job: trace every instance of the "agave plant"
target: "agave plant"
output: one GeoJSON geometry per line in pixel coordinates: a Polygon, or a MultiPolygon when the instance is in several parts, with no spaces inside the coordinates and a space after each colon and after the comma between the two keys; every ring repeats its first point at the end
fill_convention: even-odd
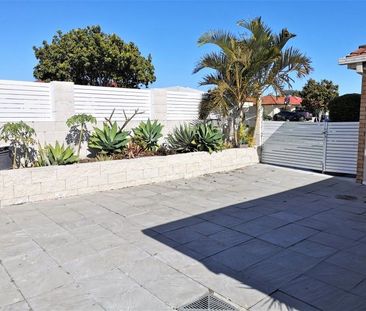
{"type": "Polygon", "coordinates": [[[207,151],[211,153],[211,152],[220,150],[223,143],[223,135],[221,131],[210,123],[203,123],[196,126],[196,131],[195,140],[197,144],[197,149],[200,151],[207,151]]]}
{"type": "Polygon", "coordinates": [[[121,152],[126,146],[128,142],[128,137],[129,133],[118,128],[116,121],[112,123],[104,122],[103,125],[103,129],[94,128],[95,131],[90,138],[88,143],[88,147],[93,150],[95,150],[99,153],[110,154],[121,152]]]}
{"type": "Polygon", "coordinates": [[[136,127],[133,131],[134,136],[133,137],[133,141],[141,147],[146,150],[151,151],[155,151],[158,147],[158,140],[163,136],[161,132],[162,132],[163,125],[155,120],[156,121],[152,122],[148,118],[147,122],[141,122],[138,127],[136,127]]]}
{"type": "Polygon", "coordinates": [[[176,127],[173,131],[173,133],[168,135],[167,140],[169,148],[175,151],[180,153],[197,151],[197,144],[195,140],[196,133],[195,126],[189,125],[190,124],[185,124],[178,127],[176,127]]]}
{"type": "Polygon", "coordinates": [[[74,163],[79,161],[79,157],[74,154],[74,150],[69,146],[65,147],[63,143],[61,146],[57,140],[54,147],[50,144],[43,148],[39,143],[38,156],[37,164],[38,166],[61,165],[65,165],[74,163]]]}

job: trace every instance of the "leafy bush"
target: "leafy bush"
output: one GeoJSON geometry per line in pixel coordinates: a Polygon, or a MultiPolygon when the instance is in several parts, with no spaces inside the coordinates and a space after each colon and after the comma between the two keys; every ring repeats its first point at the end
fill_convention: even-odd
{"type": "Polygon", "coordinates": [[[173,133],[169,134],[168,135],[167,140],[169,148],[175,151],[176,152],[181,153],[197,151],[197,144],[195,140],[196,133],[195,126],[194,126],[187,124],[183,124],[185,125],[180,125],[173,130],[173,133]]]}
{"type": "Polygon", "coordinates": [[[73,132],[76,132],[78,137],[76,141],[78,146],[77,151],[77,156],[79,156],[82,142],[88,138],[84,138],[85,134],[89,132],[86,125],[87,123],[96,124],[97,122],[96,118],[93,116],[89,114],[77,114],[67,119],[66,124],[73,132]]]}
{"type": "Polygon", "coordinates": [[[63,143],[61,146],[57,140],[55,146],[50,145],[50,144],[43,148],[39,145],[37,165],[39,166],[62,165],[72,164],[73,163],[78,162],[79,158],[74,153],[73,149],[69,146],[65,147],[63,143]]]}
{"type": "Polygon", "coordinates": [[[197,149],[200,151],[206,151],[211,153],[212,152],[220,150],[223,142],[223,136],[222,132],[211,124],[209,123],[204,123],[197,125],[195,131],[195,140],[197,144],[197,149]]]}
{"type": "Polygon", "coordinates": [[[119,129],[116,122],[110,124],[104,121],[102,130],[98,128],[94,128],[95,131],[90,138],[88,143],[88,147],[93,150],[95,150],[99,153],[103,153],[109,155],[120,152],[125,148],[128,142],[128,138],[129,132],[119,129]]]}
{"type": "Polygon", "coordinates": [[[239,132],[239,139],[241,144],[246,144],[250,147],[252,147],[255,145],[254,136],[254,132],[255,128],[253,127],[252,127],[241,125],[239,132]]]}
{"type": "Polygon", "coordinates": [[[341,96],[337,97],[330,102],[328,106],[329,112],[329,117],[331,121],[336,122],[346,122],[359,121],[360,106],[361,94],[346,94],[341,96]]]}
{"type": "Polygon", "coordinates": [[[21,166],[28,166],[32,163],[30,153],[35,150],[31,148],[34,143],[35,145],[35,130],[30,126],[21,120],[20,122],[8,122],[4,124],[1,128],[0,135],[0,139],[7,143],[9,142],[11,147],[13,168],[17,168],[21,166]],[[22,164],[22,158],[25,161],[22,164]]]}
{"type": "Polygon", "coordinates": [[[158,148],[158,140],[163,136],[161,132],[162,132],[163,125],[155,120],[154,122],[151,122],[149,118],[146,123],[142,121],[139,125],[139,126],[132,130],[134,134],[133,138],[133,142],[135,143],[145,150],[154,151],[158,148]]]}
{"type": "Polygon", "coordinates": [[[210,123],[200,123],[202,124],[193,125],[185,124],[175,128],[173,131],[173,133],[168,135],[167,140],[169,148],[179,153],[199,151],[206,151],[211,152],[220,150],[222,146],[223,142],[223,135],[221,131],[210,123]]]}

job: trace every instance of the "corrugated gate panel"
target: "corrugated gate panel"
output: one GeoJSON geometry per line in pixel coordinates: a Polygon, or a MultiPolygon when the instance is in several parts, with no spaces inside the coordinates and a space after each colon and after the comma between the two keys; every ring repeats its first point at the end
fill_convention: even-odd
{"type": "Polygon", "coordinates": [[[357,157],[358,139],[358,122],[339,122],[335,123],[328,123],[327,133],[326,156],[326,162],[325,171],[332,172],[352,174],[356,174],[357,157]]]}
{"type": "Polygon", "coordinates": [[[308,169],[319,170],[323,170],[323,145],[324,137],[323,133],[324,129],[323,126],[317,123],[303,123],[287,122],[267,121],[263,123],[263,129],[262,162],[264,163],[281,165],[308,169]]]}
{"type": "Polygon", "coordinates": [[[262,162],[266,163],[308,169],[336,173],[340,173],[355,174],[357,161],[358,129],[358,122],[317,123],[287,122],[264,121],[262,131],[262,162]]]}

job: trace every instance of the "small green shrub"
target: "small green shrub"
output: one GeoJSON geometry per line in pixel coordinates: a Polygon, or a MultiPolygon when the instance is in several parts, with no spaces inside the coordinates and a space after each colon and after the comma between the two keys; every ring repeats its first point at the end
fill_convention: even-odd
{"type": "Polygon", "coordinates": [[[91,150],[95,150],[99,153],[103,153],[109,155],[116,153],[120,153],[127,145],[129,132],[119,129],[117,124],[115,121],[109,125],[108,121],[103,123],[103,129],[94,128],[94,132],[89,139],[88,146],[91,150]]]}
{"type": "Polygon", "coordinates": [[[183,153],[197,151],[197,144],[195,140],[195,136],[196,132],[195,130],[195,126],[188,124],[179,125],[179,127],[176,127],[171,134],[168,134],[167,141],[169,148],[173,150],[178,153],[183,153]]]}
{"type": "Polygon", "coordinates": [[[23,121],[17,122],[8,122],[3,125],[0,130],[0,139],[7,143],[9,142],[11,147],[13,168],[17,168],[21,166],[28,166],[32,164],[32,160],[30,154],[32,150],[32,145],[34,145],[36,141],[35,138],[36,134],[34,129],[23,121]]]}
{"type": "Polygon", "coordinates": [[[243,125],[240,129],[240,134],[239,136],[241,145],[242,144],[246,144],[250,147],[252,147],[255,145],[254,132],[255,128],[253,127],[245,126],[243,125]]]}
{"type": "Polygon", "coordinates": [[[55,146],[50,145],[50,144],[42,148],[40,144],[39,145],[38,155],[37,166],[63,165],[71,164],[79,161],[79,157],[74,154],[74,150],[69,146],[65,147],[63,143],[61,146],[57,140],[55,146]]]}
{"type": "Polygon", "coordinates": [[[223,135],[220,129],[216,128],[210,123],[202,123],[195,125],[185,124],[175,128],[172,134],[169,134],[167,138],[168,145],[170,149],[178,153],[201,151],[205,151],[210,152],[217,151],[222,149],[223,141],[223,135]]]}
{"type": "Polygon", "coordinates": [[[346,94],[341,96],[337,97],[330,102],[328,106],[329,111],[329,115],[330,121],[335,122],[355,122],[359,121],[360,106],[361,94],[346,94]]]}
{"type": "Polygon", "coordinates": [[[77,147],[77,156],[81,155],[80,154],[81,145],[84,139],[85,134],[88,133],[87,124],[87,123],[96,124],[97,122],[96,118],[93,116],[89,114],[76,114],[67,119],[66,124],[69,128],[78,134],[78,138],[76,139],[77,147]]]}
{"type": "Polygon", "coordinates": [[[147,122],[140,122],[139,126],[132,130],[134,135],[132,139],[134,143],[135,143],[145,150],[151,151],[155,151],[158,147],[158,140],[163,136],[162,133],[163,125],[155,120],[156,121],[152,122],[148,118],[147,122]]]}
{"type": "Polygon", "coordinates": [[[223,135],[221,131],[210,123],[204,123],[197,125],[195,131],[195,140],[197,144],[197,149],[200,151],[206,151],[211,153],[212,152],[220,150],[222,146],[223,142],[223,135]]]}

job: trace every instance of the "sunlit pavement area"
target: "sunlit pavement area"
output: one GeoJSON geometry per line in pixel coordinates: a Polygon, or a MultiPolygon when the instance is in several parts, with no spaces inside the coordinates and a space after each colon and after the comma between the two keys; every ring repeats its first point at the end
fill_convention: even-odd
{"type": "Polygon", "coordinates": [[[366,310],[366,188],[348,179],[264,165],[255,165],[240,170],[184,180],[128,188],[51,201],[8,207],[0,210],[0,310],[153,310],[172,310],[191,302],[212,290],[219,297],[232,302],[238,309],[261,310],[366,310]]]}

